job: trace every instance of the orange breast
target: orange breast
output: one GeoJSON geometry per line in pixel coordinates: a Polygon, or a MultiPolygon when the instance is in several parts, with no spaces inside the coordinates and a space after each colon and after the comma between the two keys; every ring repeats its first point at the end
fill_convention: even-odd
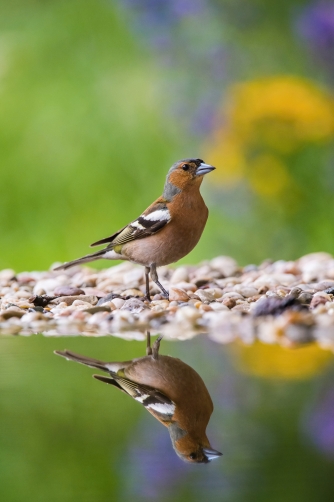
{"type": "Polygon", "coordinates": [[[125,244],[122,249],[122,254],[129,260],[142,265],[147,266],[154,262],[158,266],[166,265],[177,261],[188,254],[197,245],[205,226],[208,215],[208,210],[198,190],[197,195],[180,193],[173,200],[173,204],[170,204],[168,208],[172,218],[170,222],[160,231],[154,235],[125,244]]]}

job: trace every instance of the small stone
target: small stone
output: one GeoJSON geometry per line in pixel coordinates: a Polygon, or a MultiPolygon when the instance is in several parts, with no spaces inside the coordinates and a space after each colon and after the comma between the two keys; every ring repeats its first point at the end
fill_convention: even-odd
{"type": "Polygon", "coordinates": [[[230,291],[232,292],[227,292],[223,294],[223,299],[229,298],[242,299],[243,299],[243,296],[239,293],[235,291],[230,291]]]}
{"type": "Polygon", "coordinates": [[[144,296],[143,292],[138,289],[132,288],[124,291],[121,296],[127,298],[125,297],[131,296],[138,297],[142,297],[144,296]]]}
{"type": "Polygon", "coordinates": [[[115,306],[117,309],[121,309],[125,302],[125,300],[120,298],[117,298],[117,297],[113,299],[112,302],[115,306]]]}
{"type": "Polygon", "coordinates": [[[182,289],[186,291],[188,290],[192,293],[196,291],[197,287],[194,283],[186,282],[182,281],[177,283],[176,282],[175,287],[182,289]]]}
{"type": "Polygon", "coordinates": [[[106,296],[106,293],[103,291],[97,288],[93,287],[83,287],[84,294],[90,296],[95,296],[99,298],[106,296]]]}
{"type": "Polygon", "coordinates": [[[204,304],[202,303],[200,307],[200,310],[203,311],[211,311],[213,310],[210,305],[204,304]]]}
{"type": "Polygon", "coordinates": [[[189,282],[189,275],[188,271],[186,267],[178,267],[173,273],[171,278],[170,280],[170,284],[176,284],[180,282],[189,282]]]}
{"type": "Polygon", "coordinates": [[[206,302],[211,302],[216,300],[216,298],[214,294],[213,295],[212,290],[204,289],[198,289],[195,293],[200,299],[203,302],[208,301],[206,302]]]}
{"type": "Polygon", "coordinates": [[[111,312],[111,308],[106,306],[96,306],[84,310],[84,312],[86,312],[90,314],[94,314],[98,312],[111,312]]]}
{"type": "Polygon", "coordinates": [[[332,280],[326,280],[318,283],[314,283],[313,285],[314,289],[318,290],[319,291],[323,291],[330,288],[334,288],[334,281],[332,280]]]}
{"type": "MultiPolygon", "coordinates": [[[[258,294],[258,290],[254,287],[250,286],[242,286],[240,285],[236,291],[241,294],[244,298],[248,298],[254,296],[258,294]]],[[[237,286],[234,287],[237,288],[237,286]]]]}
{"type": "MultiPolygon", "coordinates": [[[[105,303],[109,301],[113,301],[116,298],[121,298],[121,296],[117,294],[112,293],[108,293],[110,294],[105,295],[101,298],[98,301],[97,306],[103,305],[105,303]]],[[[123,298],[122,301],[124,301],[123,298]]]]}
{"type": "Polygon", "coordinates": [[[176,287],[172,286],[169,290],[169,300],[172,301],[180,301],[184,302],[189,300],[189,297],[185,291],[176,287]]]}
{"type": "Polygon", "coordinates": [[[29,302],[35,305],[36,306],[40,306],[44,307],[50,303],[51,301],[55,299],[55,297],[53,296],[44,295],[40,296],[39,295],[35,295],[29,298],[29,302]]]}
{"type": "Polygon", "coordinates": [[[64,302],[68,305],[72,305],[75,301],[79,301],[83,302],[88,303],[91,305],[96,305],[98,301],[97,297],[93,296],[84,295],[80,295],[78,296],[64,296],[58,297],[52,300],[52,303],[57,304],[64,302]]]}
{"type": "Polygon", "coordinates": [[[234,308],[233,306],[232,311],[236,311],[244,313],[248,313],[250,310],[250,304],[248,302],[244,302],[239,304],[237,304],[234,308]]]}
{"type": "Polygon", "coordinates": [[[66,280],[65,276],[61,276],[57,278],[48,279],[44,279],[37,282],[33,289],[34,294],[39,296],[47,294],[48,295],[52,296],[54,291],[57,287],[61,285],[60,281],[61,277],[64,277],[64,280],[66,280]]]}
{"type": "Polygon", "coordinates": [[[271,275],[269,274],[262,274],[259,278],[254,281],[253,286],[258,290],[261,288],[266,287],[269,289],[280,285],[279,281],[271,275]]]}
{"type": "Polygon", "coordinates": [[[332,301],[332,299],[330,295],[331,294],[329,294],[324,291],[320,291],[316,292],[313,296],[314,297],[322,297],[326,299],[326,301],[332,301]]]}
{"type": "Polygon", "coordinates": [[[321,296],[314,296],[310,304],[310,309],[312,310],[319,306],[320,305],[325,305],[328,301],[325,297],[321,296]]]}
{"type": "Polygon", "coordinates": [[[213,301],[210,305],[211,309],[215,311],[227,311],[230,309],[227,306],[222,303],[214,302],[213,301]]]}
{"type": "Polygon", "coordinates": [[[21,318],[25,315],[25,311],[22,310],[16,307],[11,307],[1,312],[1,317],[5,320],[12,318],[12,317],[21,318]]]}
{"type": "Polygon", "coordinates": [[[121,310],[128,310],[133,313],[139,313],[148,308],[145,304],[145,303],[140,300],[136,298],[131,298],[127,300],[126,300],[123,305],[122,304],[121,310]]]}
{"type": "Polygon", "coordinates": [[[312,300],[313,296],[312,294],[304,291],[298,296],[298,301],[303,304],[310,304],[312,300]]]}
{"type": "Polygon", "coordinates": [[[61,296],[73,296],[84,295],[85,293],[82,289],[74,287],[63,285],[59,286],[57,286],[54,290],[53,294],[58,297],[61,296]]]}
{"type": "Polygon", "coordinates": [[[236,261],[232,258],[228,256],[220,256],[211,260],[210,264],[212,268],[213,269],[219,271],[225,277],[229,277],[234,275],[238,270],[238,266],[236,261]]]}
{"type": "Polygon", "coordinates": [[[228,297],[223,300],[222,304],[228,308],[229,309],[235,308],[237,299],[233,297],[228,297]]]}
{"type": "Polygon", "coordinates": [[[71,307],[77,307],[81,308],[82,307],[87,309],[92,307],[90,306],[93,305],[89,302],[88,302],[81,300],[76,299],[76,300],[73,301],[71,305],[73,306],[71,307]]]}

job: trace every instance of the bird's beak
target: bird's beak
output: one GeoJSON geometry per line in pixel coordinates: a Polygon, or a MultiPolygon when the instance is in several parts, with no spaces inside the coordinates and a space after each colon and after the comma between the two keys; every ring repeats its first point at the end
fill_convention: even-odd
{"type": "Polygon", "coordinates": [[[208,459],[208,461],[210,461],[219,457],[222,456],[222,453],[221,453],[216,450],[209,448],[203,448],[203,452],[206,456],[208,459]]]}
{"type": "Polygon", "coordinates": [[[214,170],[216,168],[208,164],[202,163],[197,167],[196,174],[196,176],[202,176],[214,170]]]}

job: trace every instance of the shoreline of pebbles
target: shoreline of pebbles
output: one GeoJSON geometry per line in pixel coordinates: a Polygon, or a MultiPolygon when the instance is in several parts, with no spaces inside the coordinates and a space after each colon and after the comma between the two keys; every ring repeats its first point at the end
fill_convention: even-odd
{"type": "Polygon", "coordinates": [[[163,333],[167,338],[183,340],[204,333],[219,343],[229,343],[239,338],[248,345],[258,339],[264,343],[276,343],[293,347],[313,342],[325,349],[334,350],[334,257],[327,253],[320,252],[303,256],[295,261],[265,261],[260,266],[250,265],[241,268],[232,257],[220,256],[195,266],[163,267],[159,268],[159,278],[170,294],[169,301],[162,297],[155,284],[151,282],[151,304],[144,297],[144,268],[127,262],[101,270],[79,266],[63,271],[24,272],[16,274],[8,269],[0,271],[0,335],[28,335],[41,333],[47,336],[68,336],[72,335],[95,336],[113,335],[128,339],[144,340],[147,328],[152,334],[163,333]]]}

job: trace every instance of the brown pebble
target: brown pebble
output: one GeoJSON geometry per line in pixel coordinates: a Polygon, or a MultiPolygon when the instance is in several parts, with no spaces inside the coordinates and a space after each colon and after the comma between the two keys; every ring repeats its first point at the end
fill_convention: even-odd
{"type": "Polygon", "coordinates": [[[232,308],[232,311],[237,311],[241,312],[248,313],[250,309],[250,304],[247,302],[243,302],[245,303],[241,303],[232,308]]]}
{"type": "Polygon", "coordinates": [[[13,317],[21,318],[26,312],[19,309],[15,307],[11,308],[9,308],[1,313],[1,317],[5,320],[9,319],[13,317]]]}
{"type": "Polygon", "coordinates": [[[256,296],[248,297],[247,300],[250,304],[251,303],[255,302],[261,298],[261,295],[254,295],[256,296]]]}
{"type": "Polygon", "coordinates": [[[58,297],[65,296],[74,296],[85,295],[85,293],[82,289],[74,287],[61,285],[61,286],[56,287],[54,290],[54,295],[58,297]]]}
{"type": "Polygon", "coordinates": [[[236,305],[237,298],[231,297],[227,297],[229,298],[225,298],[222,302],[224,305],[230,309],[234,308],[236,305]]]}
{"type": "Polygon", "coordinates": [[[210,305],[204,304],[203,303],[200,307],[200,310],[203,311],[211,311],[213,310],[210,305]]]}
{"type": "Polygon", "coordinates": [[[186,292],[181,289],[171,286],[169,290],[169,300],[172,301],[180,301],[187,302],[189,299],[189,297],[186,292]]]}
{"type": "Polygon", "coordinates": [[[106,296],[106,293],[103,291],[97,288],[91,287],[85,287],[84,289],[83,287],[84,294],[90,296],[96,296],[99,298],[106,296]]]}
{"type": "Polygon", "coordinates": [[[55,298],[52,302],[52,303],[57,304],[64,302],[68,305],[72,305],[74,301],[78,300],[89,303],[89,304],[94,305],[96,304],[98,300],[97,297],[93,296],[85,295],[79,295],[77,296],[63,296],[55,298]]]}
{"type": "Polygon", "coordinates": [[[311,310],[315,308],[319,305],[324,304],[326,304],[328,301],[325,297],[321,296],[314,296],[310,304],[310,308],[311,310]]]}
{"type": "Polygon", "coordinates": [[[86,312],[90,314],[94,314],[98,312],[111,312],[111,308],[106,306],[94,306],[96,307],[89,308],[84,310],[84,312],[86,312]]]}

